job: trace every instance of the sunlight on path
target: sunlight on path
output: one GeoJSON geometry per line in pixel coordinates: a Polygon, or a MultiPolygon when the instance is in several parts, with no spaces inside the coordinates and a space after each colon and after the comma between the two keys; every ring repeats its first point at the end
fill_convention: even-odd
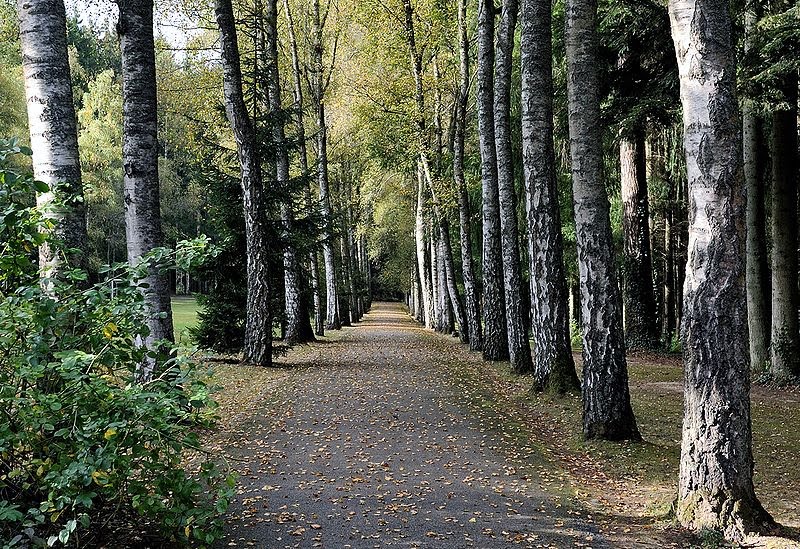
{"type": "Polygon", "coordinates": [[[570,514],[552,495],[542,491],[493,449],[497,442],[454,404],[458,396],[441,363],[469,353],[461,347],[443,345],[444,338],[414,324],[400,304],[378,303],[357,327],[347,330],[340,341],[310,345],[299,360],[289,357],[285,364],[296,368],[278,405],[250,428],[251,439],[239,441],[230,452],[245,460],[241,473],[239,492],[228,520],[227,538],[218,546],[362,548],[397,547],[427,548],[562,547],[608,547],[593,525],[570,514]]]}

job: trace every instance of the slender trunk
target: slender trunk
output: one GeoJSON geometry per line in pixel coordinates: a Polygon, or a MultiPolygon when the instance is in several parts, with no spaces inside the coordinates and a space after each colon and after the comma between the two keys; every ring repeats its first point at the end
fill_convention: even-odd
{"type": "Polygon", "coordinates": [[[428,243],[428,252],[430,256],[430,282],[432,291],[433,313],[433,323],[435,332],[443,332],[442,322],[443,318],[442,311],[442,296],[440,291],[438,273],[439,274],[437,252],[437,236],[429,227],[428,232],[430,236],[428,243]]]}
{"type": "Polygon", "coordinates": [[[533,369],[537,390],[559,393],[580,389],[570,344],[567,282],[564,266],[560,213],[555,167],[553,112],[553,100],[551,28],[552,9],[550,0],[522,0],[521,23],[523,172],[525,181],[530,276],[531,328],[535,348],[533,369]]]}
{"type": "Polygon", "coordinates": [[[351,298],[352,278],[349,261],[349,252],[348,239],[344,235],[339,239],[340,263],[340,281],[343,290],[339,292],[339,312],[342,326],[351,326],[353,319],[351,306],[352,302],[351,298]]]}
{"type": "MultiPolygon", "coordinates": [[[[293,17],[288,0],[284,0],[284,8],[286,15],[292,63],[293,85],[293,96],[296,112],[296,130],[299,149],[300,165],[302,174],[305,178],[309,173],[308,157],[303,110],[305,105],[303,96],[302,77],[293,17]]],[[[324,304],[322,300],[320,272],[318,254],[318,249],[316,245],[309,253],[309,257],[314,313],[314,333],[319,336],[324,336],[325,324],[325,317],[324,304]]],[[[304,186],[304,196],[306,206],[310,212],[318,209],[312,200],[310,182],[304,186]]]]}
{"type": "Polygon", "coordinates": [[[265,209],[265,199],[255,130],[247,110],[242,89],[242,79],[236,30],[231,0],[215,0],[215,12],[220,34],[223,74],[223,85],[226,113],[235,138],[241,173],[245,227],[247,270],[247,310],[243,356],[243,361],[260,365],[271,365],[272,326],[269,304],[270,293],[269,280],[269,234],[265,209]]]}
{"type": "MultiPolygon", "coordinates": [[[[132,265],[154,248],[163,246],[159,195],[156,78],[153,30],[153,0],[130,0],[121,4],[119,24],[123,85],[123,174],[126,232],[128,260],[132,265]]],[[[142,289],[150,313],[147,322],[150,333],[144,342],[149,349],[157,348],[156,342],[161,340],[174,341],[171,309],[169,280],[167,275],[153,268],[140,283],[148,285],[142,289]]],[[[153,376],[152,363],[147,363],[140,374],[145,380],[153,376]]]]}
{"type": "Polygon", "coordinates": [[[494,4],[489,0],[478,0],[478,62],[477,73],[478,87],[477,94],[479,142],[481,161],[483,236],[483,308],[484,320],[483,357],[488,360],[504,360],[509,358],[503,271],[500,209],[498,183],[498,170],[494,120],[494,4]]]}
{"type": "Polygon", "coordinates": [[[415,231],[416,253],[419,282],[421,294],[421,304],[422,312],[421,316],[426,328],[434,328],[433,307],[433,295],[428,276],[428,263],[425,240],[424,209],[424,190],[425,186],[421,167],[418,167],[417,174],[417,197],[415,221],[415,231]]]}
{"type": "Polygon", "coordinates": [[[319,0],[313,0],[313,28],[312,61],[313,68],[312,83],[312,93],[316,108],[318,129],[317,136],[317,171],[319,190],[320,214],[323,227],[323,240],[322,244],[326,283],[326,329],[339,329],[341,325],[338,302],[338,280],[335,262],[335,236],[332,229],[327,150],[327,130],[324,99],[325,89],[323,70],[323,56],[322,23],[319,0]]]}
{"type": "Polygon", "coordinates": [[[627,349],[655,349],[658,341],[655,302],[650,244],[649,209],[646,169],[645,135],[643,130],[639,129],[629,136],[623,136],[620,141],[621,195],[623,206],[623,262],[625,333],[627,349]]]}
{"type": "Polygon", "coordinates": [[[288,346],[315,340],[312,327],[302,297],[302,271],[293,238],[294,215],[290,190],[290,173],[288,149],[282,117],[282,103],[278,53],[277,0],[266,0],[266,49],[268,100],[272,118],[272,143],[275,148],[276,184],[286,197],[280,206],[283,244],[284,292],[285,299],[284,306],[286,331],[284,339],[288,346]]]}
{"type": "Polygon", "coordinates": [[[665,257],[664,266],[663,298],[664,334],[665,343],[668,348],[676,332],[675,305],[675,294],[673,290],[674,284],[675,260],[673,227],[674,207],[674,182],[671,177],[666,183],[668,188],[667,199],[667,204],[664,215],[664,253],[665,257]]]}
{"type": "Polygon", "coordinates": [[[620,439],[640,439],[630,402],[623,333],[621,304],[615,268],[608,199],[604,184],[600,114],[599,83],[596,24],[597,0],[568,0],[566,10],[566,37],[569,127],[577,244],[581,291],[583,342],[583,430],[585,438],[620,439]]]}
{"type": "Polygon", "coordinates": [[[482,349],[482,331],[480,307],[472,250],[471,217],[468,191],[464,171],[464,152],[467,106],[469,95],[469,44],[467,32],[467,20],[466,0],[458,0],[459,70],[459,85],[454,128],[453,155],[453,171],[459,209],[459,237],[464,287],[466,321],[461,330],[466,332],[471,350],[477,351],[482,349]]]}
{"type": "MultiPolygon", "coordinates": [[[[466,311],[457,287],[456,276],[452,247],[451,245],[444,245],[442,251],[445,270],[447,292],[455,316],[455,320],[458,324],[458,334],[462,343],[469,343],[469,332],[466,311]]],[[[451,239],[449,223],[443,221],[440,225],[440,237],[443,242],[449,243],[451,239]]]]}
{"type": "Polygon", "coordinates": [[[516,373],[526,373],[532,370],[531,352],[526,329],[525,311],[523,305],[519,238],[517,216],[517,200],[515,188],[510,112],[511,108],[511,79],[515,30],[519,8],[519,0],[504,0],[496,41],[495,79],[494,84],[494,122],[497,164],[499,213],[501,232],[501,249],[509,358],[512,367],[516,373]]]}
{"type": "Polygon", "coordinates": [[[694,529],[722,530],[729,538],[741,539],[750,532],[762,531],[771,520],[755,496],[752,477],[753,467],[749,389],[750,375],[748,356],[745,281],[745,215],[746,197],[742,179],[742,147],[735,84],[736,70],[729,3],[724,0],[669,0],[672,31],[679,67],[684,126],[684,140],[690,204],[689,253],[684,291],[685,315],[682,326],[685,367],[685,399],[677,517],[684,526],[694,529]],[[700,17],[704,26],[695,26],[700,17]]]}
{"type": "Polygon", "coordinates": [[[798,225],[797,202],[798,198],[797,105],[797,77],[788,77],[783,87],[790,108],[773,112],[771,145],[772,161],[772,314],[770,358],[770,373],[775,379],[783,380],[791,376],[800,375],[800,330],[798,326],[798,308],[800,301],[797,278],[798,272],[797,248],[798,244],[798,225]]]}
{"type": "MultiPolygon", "coordinates": [[[[51,203],[56,196],[65,208],[55,212],[55,236],[64,243],[64,248],[79,251],[66,258],[69,268],[86,268],[88,242],[78,146],[76,117],[74,107],[66,35],[66,18],[63,0],[46,0],[35,2],[18,0],[17,9],[19,17],[21,48],[34,177],[50,186],[50,191],[37,195],[37,206],[43,207],[51,203]]],[[[40,247],[39,259],[41,275],[46,279],[56,276],[60,266],[59,252],[46,244],[40,247]]]]}

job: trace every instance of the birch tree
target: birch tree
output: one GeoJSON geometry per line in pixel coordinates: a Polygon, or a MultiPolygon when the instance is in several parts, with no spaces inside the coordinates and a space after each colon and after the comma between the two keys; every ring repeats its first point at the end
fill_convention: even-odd
{"type": "MultiPolygon", "coordinates": [[[[35,2],[19,0],[17,4],[23,69],[34,177],[48,185],[50,190],[37,196],[37,205],[42,207],[51,203],[55,197],[67,207],[54,212],[55,233],[68,249],[78,249],[78,254],[66,258],[69,267],[86,267],[88,242],[77,136],[76,116],[74,107],[67,44],[64,0],[46,0],[35,2]]],[[[43,278],[56,276],[62,261],[59,252],[44,244],[39,251],[40,268],[43,278]]]]}
{"type": "Polygon", "coordinates": [[[684,411],[677,518],[690,529],[723,531],[728,538],[740,539],[749,532],[760,531],[772,521],[755,496],[753,484],[753,458],[749,392],[750,386],[745,288],[745,213],[746,197],[742,179],[742,148],[735,83],[736,69],[729,1],[725,0],[670,0],[669,7],[673,38],[679,66],[686,164],[689,187],[689,253],[684,293],[683,337],[685,366],[684,411]]]}
{"type": "Polygon", "coordinates": [[[596,22],[597,16],[597,0],[568,0],[566,7],[566,38],[569,128],[572,177],[581,295],[583,344],[583,434],[588,439],[598,438],[615,440],[640,438],[630,402],[622,325],[622,313],[614,260],[608,199],[603,178],[603,171],[596,22]]]}
{"type": "Polygon", "coordinates": [[[253,122],[247,110],[243,92],[239,50],[233,10],[231,0],[215,0],[215,14],[220,33],[223,75],[223,87],[226,113],[236,142],[243,199],[247,263],[247,312],[243,356],[245,362],[261,365],[271,365],[272,325],[269,305],[270,295],[268,266],[270,245],[260,158],[253,122]]]}
{"type": "Polygon", "coordinates": [[[525,182],[531,298],[531,325],[534,344],[533,369],[537,389],[559,393],[580,388],[576,372],[570,344],[568,302],[555,165],[553,134],[552,32],[551,27],[552,9],[550,0],[523,0],[521,8],[521,40],[523,172],[525,182]]]}
{"type": "MultiPolygon", "coordinates": [[[[153,33],[153,0],[127,0],[119,4],[119,30],[122,66],[123,109],[123,178],[128,261],[133,264],[154,248],[163,246],[159,188],[158,155],[159,151],[154,40],[153,33]]],[[[145,300],[150,310],[148,321],[149,335],[145,342],[148,348],[153,348],[155,342],[161,340],[174,341],[168,273],[161,273],[154,269],[142,281],[145,300]]],[[[142,374],[146,379],[154,374],[145,367],[142,374]]]]}

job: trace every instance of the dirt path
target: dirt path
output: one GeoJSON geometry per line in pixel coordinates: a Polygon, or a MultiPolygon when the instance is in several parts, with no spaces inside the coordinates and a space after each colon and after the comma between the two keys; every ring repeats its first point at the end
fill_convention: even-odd
{"type": "Polygon", "coordinates": [[[591,521],[568,508],[559,497],[540,488],[538,477],[522,464],[507,460],[494,433],[458,404],[458,387],[441,364],[457,360],[474,361],[476,357],[454,342],[416,326],[399,304],[378,303],[357,327],[346,330],[340,340],[308,346],[299,359],[291,354],[286,365],[292,367],[274,402],[265,403],[263,413],[228,450],[243,460],[238,494],[227,521],[227,536],[218,546],[277,548],[290,547],[360,548],[385,547],[437,548],[552,547],[610,547],[591,521]]]}

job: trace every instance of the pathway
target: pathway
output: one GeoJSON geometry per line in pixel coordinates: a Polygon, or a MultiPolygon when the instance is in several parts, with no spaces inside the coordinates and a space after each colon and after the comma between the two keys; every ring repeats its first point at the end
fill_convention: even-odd
{"type": "Polygon", "coordinates": [[[363,321],[337,341],[312,345],[299,362],[289,357],[294,368],[278,402],[264,405],[279,408],[275,416],[266,415],[249,428],[254,436],[237,442],[232,452],[245,460],[239,483],[240,490],[227,521],[226,536],[219,546],[278,548],[290,547],[359,548],[407,547],[412,548],[579,547],[609,547],[594,526],[567,510],[553,495],[540,489],[535,477],[517,471],[526,470],[502,456],[494,433],[482,429],[459,402],[457,386],[442,363],[476,358],[454,340],[420,328],[399,304],[377,303],[363,321]]]}

